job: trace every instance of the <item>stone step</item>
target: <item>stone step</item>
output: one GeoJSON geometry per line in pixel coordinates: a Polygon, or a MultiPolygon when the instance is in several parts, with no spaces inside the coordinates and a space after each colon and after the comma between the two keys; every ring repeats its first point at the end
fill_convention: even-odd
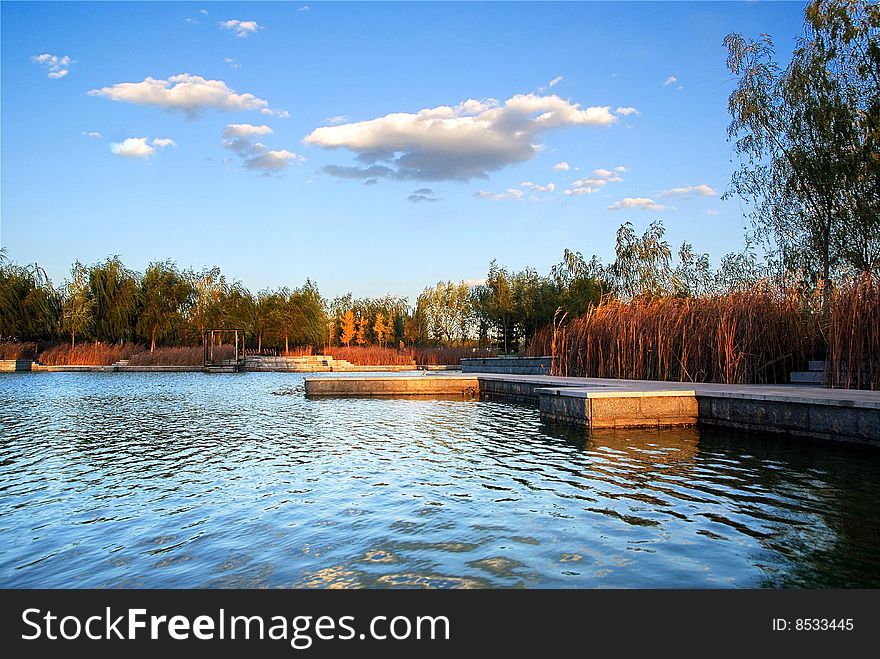
{"type": "Polygon", "coordinates": [[[820,371],[814,371],[799,372],[792,372],[790,375],[790,380],[792,384],[822,385],[824,382],[824,373],[820,371]]]}

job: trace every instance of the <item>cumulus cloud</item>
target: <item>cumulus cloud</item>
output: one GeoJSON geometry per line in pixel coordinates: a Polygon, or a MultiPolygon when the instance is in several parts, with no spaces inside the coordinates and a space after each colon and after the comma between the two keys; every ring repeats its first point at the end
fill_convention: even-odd
{"type": "Polygon", "coordinates": [[[289,112],[285,110],[275,110],[268,108],[263,108],[260,112],[265,115],[273,116],[279,118],[289,118],[290,116],[289,112]]]}
{"type": "Polygon", "coordinates": [[[414,191],[407,198],[407,200],[413,203],[428,202],[435,202],[440,200],[440,198],[436,196],[434,191],[429,188],[422,188],[414,191]]]}
{"type": "Polygon", "coordinates": [[[616,110],[616,114],[623,116],[636,115],[640,114],[636,108],[632,107],[618,107],[616,110]]]}
{"type": "Polygon", "coordinates": [[[690,185],[671,188],[660,193],[660,196],[664,198],[675,197],[684,197],[694,195],[704,196],[708,197],[713,196],[717,196],[717,192],[706,183],[698,185],[690,185]]]}
{"type": "Polygon", "coordinates": [[[255,21],[250,20],[244,21],[237,19],[230,19],[219,23],[221,28],[235,33],[236,38],[245,38],[255,33],[260,29],[264,27],[260,25],[255,21]]]}
{"type": "Polygon", "coordinates": [[[191,117],[197,117],[209,109],[228,111],[258,110],[270,114],[279,112],[268,108],[268,102],[249,93],[238,94],[221,80],[209,80],[197,75],[182,73],[163,80],[149,77],[140,82],[126,82],[88,91],[88,95],[104,97],[116,101],[180,111],[191,117]]]}
{"type": "Polygon", "coordinates": [[[527,189],[533,192],[553,192],[556,188],[556,184],[551,182],[544,186],[534,183],[530,181],[525,181],[520,183],[520,187],[527,189]]]}
{"type": "Polygon", "coordinates": [[[137,159],[138,158],[147,158],[154,154],[156,149],[147,143],[147,138],[143,137],[137,138],[128,138],[121,142],[117,142],[111,143],[109,148],[114,155],[125,158],[137,159]]]}
{"type": "Polygon", "coordinates": [[[177,145],[175,141],[169,138],[156,138],[152,140],[152,144],[160,148],[168,147],[169,146],[176,147],[177,145]]]}
{"type": "Polygon", "coordinates": [[[475,198],[479,199],[506,200],[520,200],[524,195],[524,191],[513,188],[508,188],[505,192],[499,193],[483,191],[479,191],[474,194],[475,198]]]}
{"type": "Polygon", "coordinates": [[[199,12],[200,13],[204,15],[208,15],[208,11],[205,9],[200,9],[199,12]]]}
{"type": "Polygon", "coordinates": [[[674,84],[677,82],[677,77],[672,75],[671,75],[667,77],[667,78],[662,84],[663,88],[674,84]]]}
{"type": "MultiPolygon", "coordinates": [[[[545,96],[528,94],[514,96],[502,104],[495,100],[467,100],[454,107],[446,106],[424,109],[416,113],[396,113],[366,121],[317,128],[304,139],[304,143],[333,149],[345,148],[355,152],[362,167],[362,178],[370,178],[369,169],[379,163],[388,170],[387,176],[399,180],[450,180],[467,181],[473,178],[487,178],[489,172],[532,159],[541,150],[537,142],[546,131],[573,126],[607,126],[618,122],[608,107],[589,107],[584,109],[555,95],[545,96]]],[[[345,169],[347,177],[354,177],[359,167],[345,169]]],[[[340,170],[324,168],[327,173],[340,170]]]]}
{"type": "Polygon", "coordinates": [[[230,68],[235,69],[239,69],[241,68],[241,64],[235,61],[233,58],[229,57],[224,57],[224,61],[230,68]]]}
{"type": "Polygon", "coordinates": [[[69,67],[74,61],[68,56],[58,56],[48,53],[32,56],[32,62],[39,64],[48,70],[48,77],[54,79],[59,79],[65,76],[69,73],[69,67]]]}
{"type": "Polygon", "coordinates": [[[553,167],[554,171],[568,171],[570,170],[570,166],[568,162],[562,161],[564,162],[556,163],[553,167]]]}
{"type": "Polygon", "coordinates": [[[619,166],[611,170],[603,168],[594,169],[590,176],[585,178],[576,180],[572,183],[570,188],[564,191],[565,196],[574,196],[589,195],[598,191],[609,183],[620,182],[624,180],[619,174],[624,173],[628,170],[623,166],[619,166]]]}
{"type": "Polygon", "coordinates": [[[229,124],[223,130],[223,146],[237,154],[241,158],[242,164],[246,169],[260,172],[266,175],[279,172],[294,162],[300,162],[304,159],[297,154],[288,150],[271,150],[265,145],[256,139],[261,136],[271,135],[273,131],[269,126],[245,124],[229,124]]]}
{"type": "Polygon", "coordinates": [[[100,132],[94,131],[83,131],[80,135],[84,136],[97,139],[101,139],[102,136],[100,132]]]}
{"type": "Polygon", "coordinates": [[[301,7],[296,11],[303,12],[308,12],[310,9],[308,5],[305,5],[301,7]]]}
{"type": "Polygon", "coordinates": [[[567,196],[574,196],[589,195],[596,192],[600,189],[587,185],[582,181],[575,181],[573,187],[565,190],[564,193],[567,196]]]}
{"type": "Polygon", "coordinates": [[[668,207],[657,203],[649,198],[638,198],[625,198],[613,204],[607,208],[612,211],[627,209],[635,209],[657,211],[672,210],[668,207]]]}

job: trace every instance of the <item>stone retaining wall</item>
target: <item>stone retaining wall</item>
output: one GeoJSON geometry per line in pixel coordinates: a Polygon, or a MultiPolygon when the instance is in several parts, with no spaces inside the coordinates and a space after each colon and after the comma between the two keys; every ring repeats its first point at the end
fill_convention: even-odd
{"type": "Polygon", "coordinates": [[[551,375],[552,357],[505,357],[483,358],[467,358],[461,359],[462,373],[487,373],[533,375],[551,375]]]}

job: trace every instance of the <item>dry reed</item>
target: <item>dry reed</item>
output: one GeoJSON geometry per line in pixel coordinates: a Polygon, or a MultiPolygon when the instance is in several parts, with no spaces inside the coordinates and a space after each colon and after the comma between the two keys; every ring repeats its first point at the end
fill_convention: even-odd
{"type": "Polygon", "coordinates": [[[0,343],[0,360],[26,360],[33,359],[39,351],[37,342],[29,342],[6,341],[0,343]]]}
{"type": "Polygon", "coordinates": [[[816,336],[816,325],[799,296],[783,294],[766,289],[704,298],[658,298],[628,302],[607,301],[554,331],[549,327],[539,331],[530,343],[527,355],[554,355],[553,373],[557,375],[609,378],[730,383],[787,383],[791,370],[801,370],[816,336]]]}
{"type": "Polygon", "coordinates": [[[826,331],[827,347],[827,360],[826,383],[832,387],[880,390],[880,285],[869,272],[837,288],[833,293],[829,304],[830,310],[828,327],[826,331]]]}
{"type": "Polygon", "coordinates": [[[134,354],[143,350],[143,346],[129,343],[117,344],[94,343],[90,342],[79,344],[73,347],[66,343],[58,344],[41,353],[39,360],[42,364],[49,365],[110,365],[118,361],[128,359],[134,354]]]}

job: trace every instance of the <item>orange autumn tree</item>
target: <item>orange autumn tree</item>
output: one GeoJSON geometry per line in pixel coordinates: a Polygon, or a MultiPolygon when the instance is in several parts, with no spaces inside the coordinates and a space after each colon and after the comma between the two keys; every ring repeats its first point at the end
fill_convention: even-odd
{"type": "Polygon", "coordinates": [[[345,314],[342,321],[342,333],[341,340],[346,344],[347,348],[355,335],[355,321],[353,311],[349,310],[345,314]]]}

